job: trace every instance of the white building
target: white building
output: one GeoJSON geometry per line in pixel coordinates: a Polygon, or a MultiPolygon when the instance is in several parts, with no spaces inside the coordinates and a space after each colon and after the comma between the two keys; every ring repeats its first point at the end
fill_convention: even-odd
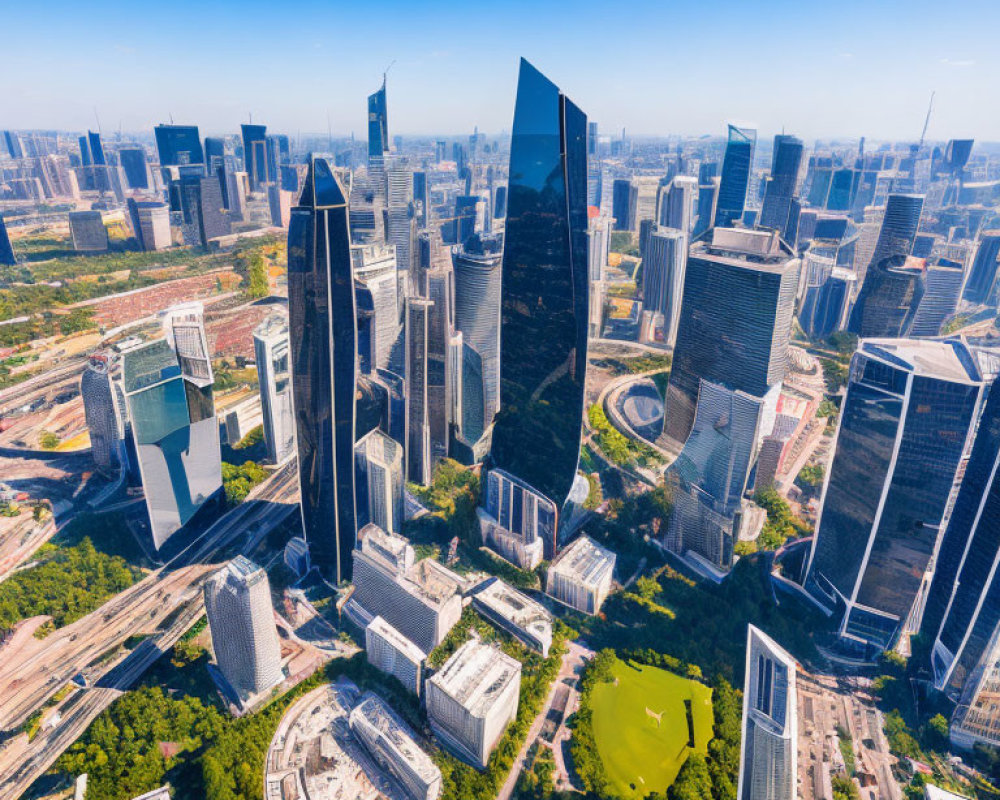
{"type": "Polygon", "coordinates": [[[427,682],[426,703],[429,721],[435,736],[458,757],[481,769],[485,767],[491,753],[510,722],[515,719],[518,706],[521,670],[521,664],[497,648],[484,644],[477,639],[471,639],[460,647],[436,674],[427,682]]]}
{"type": "Polygon", "coordinates": [[[206,582],[204,590],[206,610],[217,664],[224,677],[242,700],[266,691],[283,680],[280,646],[271,603],[269,584],[265,571],[242,555],[238,556],[206,582]]]}
{"type": "Polygon", "coordinates": [[[552,640],[552,616],[544,607],[526,595],[494,577],[486,581],[478,587],[472,597],[473,606],[488,620],[512,635],[528,647],[540,652],[543,657],[547,657],[552,640]]]}
{"type": "Polygon", "coordinates": [[[797,783],[797,747],[796,664],[790,655],[759,629],[750,624],[748,628],[742,727],[742,743],[737,800],[795,800],[797,783]]]}
{"type": "Polygon", "coordinates": [[[269,462],[281,464],[295,454],[295,425],[292,395],[287,316],[281,314],[271,314],[253,332],[255,355],[258,378],[264,435],[269,462]]]}
{"type": "Polygon", "coordinates": [[[441,792],[441,772],[431,759],[417,744],[413,733],[394,711],[377,695],[368,691],[350,713],[349,722],[351,730],[377,762],[398,781],[412,800],[437,800],[441,792]]]}
{"type": "Polygon", "coordinates": [[[546,593],[566,605],[588,614],[596,615],[611,589],[616,556],[613,552],[599,545],[587,536],[581,536],[566,547],[548,569],[546,584],[546,593]]]}
{"type": "Polygon", "coordinates": [[[368,662],[377,669],[396,678],[409,690],[419,696],[422,688],[423,664],[427,655],[415,644],[393,627],[382,616],[376,616],[366,628],[365,648],[368,662]]]}
{"type": "Polygon", "coordinates": [[[399,443],[378,429],[373,429],[355,444],[355,480],[357,503],[358,525],[363,528],[366,523],[373,523],[383,530],[397,533],[401,531],[404,518],[404,503],[403,448],[399,443]]]}

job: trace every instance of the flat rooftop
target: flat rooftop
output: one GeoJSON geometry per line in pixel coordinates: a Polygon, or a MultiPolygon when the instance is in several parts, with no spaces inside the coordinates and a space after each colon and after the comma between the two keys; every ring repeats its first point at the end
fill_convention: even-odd
{"type": "Polygon", "coordinates": [[[960,382],[978,382],[982,380],[976,360],[965,343],[957,339],[943,340],[913,339],[864,339],[859,345],[858,350],[871,357],[922,376],[960,382]]]}
{"type": "Polygon", "coordinates": [[[359,724],[365,724],[379,733],[390,746],[395,756],[404,762],[426,782],[430,783],[440,778],[440,771],[429,756],[418,746],[410,729],[381,698],[371,692],[366,692],[350,714],[350,723],[354,728],[359,724]]]}
{"type": "Polygon", "coordinates": [[[780,238],[776,231],[762,231],[740,228],[712,228],[706,235],[693,243],[690,251],[691,255],[729,265],[758,270],[774,274],[782,274],[793,262],[797,264],[797,258],[788,246],[780,238]]]}
{"type": "Polygon", "coordinates": [[[396,649],[404,654],[407,658],[416,663],[422,663],[428,656],[413,642],[380,616],[376,616],[371,622],[368,627],[371,631],[391,643],[396,649]]]}
{"type": "Polygon", "coordinates": [[[552,627],[552,616],[543,606],[499,579],[494,578],[488,581],[475,593],[474,598],[502,617],[520,628],[542,637],[551,637],[552,627]]]}
{"type": "Polygon", "coordinates": [[[595,586],[613,572],[616,556],[613,552],[599,545],[588,536],[581,536],[569,544],[552,564],[549,569],[586,586],[595,586]]]}
{"type": "Polygon", "coordinates": [[[487,645],[474,638],[462,645],[430,680],[433,684],[455,700],[475,717],[485,717],[506,687],[520,676],[521,663],[502,652],[499,648],[487,645]]]}

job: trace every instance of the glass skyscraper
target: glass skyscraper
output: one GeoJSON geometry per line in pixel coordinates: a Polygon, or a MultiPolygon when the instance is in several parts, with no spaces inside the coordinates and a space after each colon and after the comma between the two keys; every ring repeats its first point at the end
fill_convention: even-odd
{"type": "Polygon", "coordinates": [[[119,163],[124,171],[129,188],[134,189],[149,189],[149,180],[146,153],[144,149],[140,147],[121,148],[118,152],[119,163]]]}
{"type": "Polygon", "coordinates": [[[728,139],[722,169],[714,225],[720,227],[730,227],[743,216],[756,141],[756,130],[749,128],[741,128],[731,124],[728,127],[728,139]]]}
{"type": "Polygon", "coordinates": [[[242,124],[241,129],[244,151],[244,164],[250,180],[251,189],[256,190],[262,185],[270,180],[268,169],[266,125],[242,124]]]}
{"type": "Polygon", "coordinates": [[[588,284],[586,115],[529,62],[521,60],[511,144],[507,218],[502,267],[500,378],[501,407],[493,431],[491,457],[494,465],[527,482],[559,507],[566,501],[575,477],[580,447],[587,357],[588,284]]]}
{"type": "Polygon", "coordinates": [[[295,426],[292,399],[288,321],[283,314],[273,314],[265,319],[253,332],[254,346],[261,400],[264,436],[269,461],[273,464],[281,464],[295,453],[295,426]]]}
{"type": "Polygon", "coordinates": [[[6,265],[11,266],[16,264],[16,259],[2,214],[0,214],[0,265],[6,265]]]}
{"type": "Polygon", "coordinates": [[[173,125],[160,125],[155,127],[154,132],[161,167],[197,164],[204,164],[204,154],[202,144],[197,126],[173,125]]]}
{"type": "Polygon", "coordinates": [[[788,220],[791,200],[794,194],[803,154],[803,142],[795,136],[780,134],[774,137],[771,172],[766,184],[759,222],[759,226],[784,232],[788,220]]]}
{"type": "Polygon", "coordinates": [[[851,361],[850,375],[805,584],[807,589],[821,604],[842,614],[839,635],[852,650],[892,648],[900,634],[918,630],[933,557],[953,507],[985,387],[980,367],[966,345],[958,340],[864,340],[851,361]]]}
{"type": "Polygon", "coordinates": [[[375,158],[380,160],[389,149],[387,118],[386,87],[385,75],[382,86],[375,92],[368,97],[368,148],[369,160],[375,158]]]}
{"type": "Polygon", "coordinates": [[[983,233],[978,243],[975,254],[964,289],[963,298],[970,302],[996,305],[998,277],[1000,270],[1000,230],[994,230],[983,233]]]}
{"type": "Polygon", "coordinates": [[[336,583],[350,578],[356,527],[354,480],[355,410],[358,368],[356,314],[346,196],[325,159],[312,158],[299,204],[292,210],[288,239],[288,266],[289,324],[291,331],[291,359],[303,527],[310,550],[311,561],[329,581],[336,583]]]}

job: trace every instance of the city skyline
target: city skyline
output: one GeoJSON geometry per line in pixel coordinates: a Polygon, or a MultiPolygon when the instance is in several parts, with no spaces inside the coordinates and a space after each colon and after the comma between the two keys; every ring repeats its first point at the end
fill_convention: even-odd
{"type": "MultiPolygon", "coordinates": [[[[984,102],[1000,63],[991,41],[998,9],[982,0],[965,0],[942,16],[931,2],[843,3],[836,18],[781,2],[754,16],[733,1],[697,9],[690,3],[668,8],[645,3],[633,8],[634,26],[620,48],[603,23],[608,11],[595,3],[530,9],[531,26],[524,26],[526,4],[505,4],[503,9],[468,9],[458,18],[445,2],[417,10],[393,3],[391,27],[359,9],[307,5],[303,11],[256,25],[254,13],[230,15],[230,2],[199,11],[204,23],[178,37],[182,3],[134,17],[118,0],[103,0],[85,9],[57,1],[46,24],[50,51],[7,96],[5,123],[22,129],[88,129],[144,131],[162,122],[200,124],[203,133],[232,132],[249,117],[275,131],[366,136],[365,97],[378,89],[388,67],[389,137],[472,131],[509,132],[517,58],[524,54],[560,84],[570,84],[604,134],[625,128],[636,135],[724,133],[726,120],[755,121],[761,138],[786,130],[806,139],[867,136],[870,140],[919,138],[931,92],[937,93],[927,137],[936,141],[973,134],[981,141],[1000,141],[1000,110],[984,102]],[[463,41],[440,34],[460,20],[471,30],[488,29],[492,35],[463,41]],[[314,87],[293,80],[297,68],[324,76],[323,100],[317,103],[314,87]],[[332,48],[320,30],[333,23],[358,33],[332,48]],[[748,60],[767,39],[776,41],[765,59],[754,59],[750,79],[741,79],[748,60]],[[559,24],[563,46],[550,42],[544,32],[559,24]],[[242,59],[254,47],[267,57],[242,59]],[[887,47],[888,37],[907,48],[887,47]],[[933,14],[934,26],[921,22],[933,14]]],[[[30,59],[32,13],[14,8],[5,13],[10,60],[30,59]]]]}

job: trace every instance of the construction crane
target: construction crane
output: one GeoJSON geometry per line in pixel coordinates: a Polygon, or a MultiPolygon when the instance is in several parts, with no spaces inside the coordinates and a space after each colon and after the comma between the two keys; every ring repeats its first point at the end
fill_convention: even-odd
{"type": "Polygon", "coordinates": [[[923,128],[918,146],[918,149],[922,148],[924,143],[930,120],[933,108],[934,97],[936,92],[932,90],[930,97],[928,108],[923,128]]]}

